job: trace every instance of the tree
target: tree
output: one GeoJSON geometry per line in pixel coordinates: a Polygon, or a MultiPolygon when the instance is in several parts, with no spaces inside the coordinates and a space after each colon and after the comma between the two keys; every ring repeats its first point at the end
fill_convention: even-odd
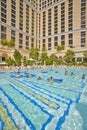
{"type": "Polygon", "coordinates": [[[37,60],[39,59],[39,53],[37,48],[32,48],[28,51],[30,51],[29,54],[30,54],[30,58],[37,60]]]}
{"type": "Polygon", "coordinates": [[[2,39],[4,40],[1,40],[1,44],[4,46],[7,46],[8,45],[8,41],[6,39],[2,39]]]}
{"type": "Polygon", "coordinates": [[[64,46],[62,45],[63,46],[59,45],[57,47],[57,52],[62,51],[60,50],[64,50],[64,46]]]}
{"type": "Polygon", "coordinates": [[[73,58],[74,58],[75,54],[73,50],[69,49],[68,49],[65,54],[64,59],[67,63],[71,63],[73,58]]]}
{"type": "Polygon", "coordinates": [[[44,62],[48,60],[47,52],[42,52],[40,58],[41,63],[44,64],[44,62]]]}
{"type": "Polygon", "coordinates": [[[51,54],[50,56],[50,60],[52,63],[52,65],[54,61],[56,63],[57,62],[58,58],[55,54],[51,54]]]}
{"type": "Polygon", "coordinates": [[[43,47],[42,49],[42,53],[43,52],[47,51],[45,47],[43,47]]]}
{"type": "Polygon", "coordinates": [[[16,64],[19,65],[21,64],[22,56],[22,54],[17,50],[15,50],[14,55],[13,54],[16,64]]]}
{"type": "Polygon", "coordinates": [[[84,58],[83,56],[84,59],[84,62],[87,62],[87,52],[86,50],[83,54],[84,58]]]}
{"type": "Polygon", "coordinates": [[[15,45],[14,40],[12,38],[8,43],[8,47],[14,47],[15,45]]]}
{"type": "Polygon", "coordinates": [[[1,43],[3,46],[14,47],[15,45],[14,40],[12,39],[9,41],[5,39],[3,39],[2,41],[1,39],[1,43]]]}
{"type": "Polygon", "coordinates": [[[15,62],[10,56],[7,60],[6,58],[6,62],[9,66],[15,64],[15,62]]]}

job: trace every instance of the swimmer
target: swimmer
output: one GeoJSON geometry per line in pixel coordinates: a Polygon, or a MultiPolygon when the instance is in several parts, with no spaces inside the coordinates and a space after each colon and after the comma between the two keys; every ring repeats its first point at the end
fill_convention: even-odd
{"type": "Polygon", "coordinates": [[[51,83],[55,81],[54,80],[52,76],[51,75],[50,80],[51,83]]]}

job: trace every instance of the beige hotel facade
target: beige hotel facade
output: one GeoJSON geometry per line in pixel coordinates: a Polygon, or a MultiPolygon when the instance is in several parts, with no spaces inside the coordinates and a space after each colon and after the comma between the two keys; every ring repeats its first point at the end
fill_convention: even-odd
{"type": "MultiPolygon", "coordinates": [[[[8,40],[13,39],[15,43],[15,49],[18,49],[28,60],[29,56],[29,49],[33,47],[38,48],[41,52],[43,47],[45,47],[49,54],[56,52],[56,47],[59,45],[64,45],[65,49],[70,48],[71,48],[75,51],[77,60],[82,58],[83,56],[83,52],[87,50],[87,0],[0,0],[0,41],[4,39],[8,40]]],[[[3,48],[1,44],[0,47],[0,61],[6,60],[5,59],[5,57],[12,57],[13,53],[14,53],[14,49],[3,48]]],[[[61,52],[59,55],[63,56],[65,52],[61,52]]]]}

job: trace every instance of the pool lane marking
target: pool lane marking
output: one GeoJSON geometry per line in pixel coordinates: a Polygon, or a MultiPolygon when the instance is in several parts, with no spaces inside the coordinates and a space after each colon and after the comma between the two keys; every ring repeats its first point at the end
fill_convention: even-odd
{"type": "MultiPolygon", "coordinates": [[[[17,91],[19,92],[17,93],[19,93],[25,97],[29,100],[35,105],[39,107],[43,112],[49,116],[47,120],[42,127],[43,130],[43,127],[47,125],[52,119],[52,118],[55,116],[49,113],[49,112],[44,109],[43,108],[42,106],[38,105],[35,101],[31,99],[27,96],[15,88],[14,87],[12,84],[11,87],[15,89],[17,91]]],[[[11,97],[5,93],[5,92],[1,87],[2,92],[4,93],[6,97],[8,97],[9,100],[21,114],[24,118],[26,122],[26,124],[28,124],[31,128],[31,130],[36,130],[34,126],[31,122],[25,115],[18,107],[13,100],[12,98],[11,100],[11,97]]]]}
{"type": "MultiPolygon", "coordinates": [[[[75,93],[77,93],[78,94],[78,97],[76,99],[72,99],[67,97],[67,98],[65,96],[62,96],[58,94],[55,94],[56,95],[63,98],[65,98],[66,100],[69,100],[69,101],[71,100],[76,102],[78,102],[78,97],[79,97],[79,95],[81,95],[82,93],[81,92],[77,92],[75,91],[75,93]]],[[[36,86],[36,87],[42,89],[39,87],[36,84],[38,84],[38,83],[35,84],[35,83],[32,83],[30,80],[29,83],[32,83],[33,85],[36,86]]],[[[17,79],[15,77],[14,80],[15,80],[19,82],[22,84],[23,83],[24,84],[23,82],[17,79]]],[[[51,92],[43,88],[45,91],[48,91],[50,94],[51,92]]],[[[62,89],[63,90],[62,88],[57,88],[57,89],[62,89]]],[[[72,90],[69,91],[73,92],[72,90]]],[[[52,86],[52,88],[55,88],[52,86]]],[[[66,91],[66,89],[64,89],[66,91]]],[[[42,85],[42,84],[41,85],[42,85]]],[[[54,94],[54,93],[53,94],[54,94]]]]}
{"type": "MultiPolygon", "coordinates": [[[[10,99],[12,98],[7,94],[6,93],[0,86],[0,89],[8,99],[9,100],[12,105],[13,103],[13,105],[18,112],[22,114],[21,115],[25,120],[26,124],[32,129],[30,130],[35,130],[35,127],[34,126],[28,118],[26,118],[26,116],[24,114],[18,107],[13,100],[14,99],[10,99]]],[[[3,101],[2,103],[8,114],[11,119],[14,123],[17,128],[17,125],[15,121],[12,117],[12,115],[9,111],[6,105],[5,106],[3,101]]]]}
{"type": "MultiPolygon", "coordinates": [[[[58,94],[57,95],[63,98],[65,98],[70,101],[70,100],[74,101],[75,100],[77,103],[78,101],[79,100],[82,93],[83,92],[74,92],[78,94],[76,99],[72,100],[74,99],[68,98],[67,98],[64,96],[62,96],[58,94]]],[[[37,84],[32,83],[36,88],[41,88],[36,85],[37,84]]],[[[44,90],[50,92],[48,93],[52,93],[50,91],[46,90],[43,88],[44,90]]],[[[71,92],[73,92],[72,89],[71,92]]],[[[20,80],[19,82],[21,82],[20,80]]],[[[23,82],[22,81],[22,83],[23,83],[23,82]]],[[[62,89],[62,88],[61,87],[61,89],[62,89]]],[[[54,94],[54,93],[53,92],[53,94],[54,94]]],[[[55,95],[56,95],[56,94],[55,93],[55,95]]],[[[62,102],[62,101],[61,100],[61,102],[62,102]]]]}
{"type": "MultiPolygon", "coordinates": [[[[72,101],[70,99],[70,103],[68,105],[67,110],[65,110],[63,115],[59,118],[56,128],[56,130],[60,130],[60,128],[61,128],[63,123],[64,123],[66,115],[67,116],[68,115],[71,104],[72,106],[72,101]]],[[[46,126],[45,124],[44,128],[43,126],[41,130],[44,130],[46,126]]]]}
{"type": "MultiPolygon", "coordinates": [[[[33,87],[30,86],[29,84],[28,86],[25,87],[28,88],[28,91],[29,91],[29,88],[32,91],[30,88],[33,88],[35,90],[39,91],[39,92],[43,93],[48,96],[56,100],[56,101],[62,102],[62,103],[69,104],[66,101],[61,100],[62,99],[56,98],[51,95],[54,94],[54,93],[51,92],[50,91],[41,88],[36,85],[34,83],[32,84],[33,85],[33,87]],[[40,89],[44,90],[50,94],[46,94],[45,92],[40,91],[40,89]],[[40,88],[40,89],[36,89],[36,88],[40,88]],[[51,94],[50,93],[51,93],[51,94]]],[[[25,82],[22,81],[16,80],[17,83],[19,82],[19,83],[21,83],[24,88],[25,86],[23,86],[23,83],[24,85],[27,85],[25,82]],[[18,82],[17,81],[18,81],[18,82]]],[[[67,99],[70,102],[71,99],[67,99]]],[[[55,94],[57,97],[58,95],[55,94]]],[[[63,99],[65,99],[62,97],[63,99]]],[[[61,97],[61,96],[58,96],[61,97]]],[[[18,86],[18,85],[17,85],[18,86]]],[[[36,92],[36,91],[35,91],[36,92]]]]}
{"type": "MultiPolygon", "coordinates": [[[[80,96],[81,96],[82,92],[79,92],[80,93],[76,92],[77,93],[79,94],[77,98],[73,100],[73,99],[70,98],[66,98],[65,96],[62,96],[58,94],[55,94],[56,95],[60,97],[65,98],[66,100],[72,100],[72,101],[78,102],[78,98],[80,99],[80,96]],[[80,95],[80,96],[79,95],[80,95]]],[[[22,83],[22,81],[19,80],[18,79],[14,78],[14,80],[17,80],[19,82],[22,83]]],[[[9,78],[9,80],[12,82],[12,80],[9,78]]],[[[44,90],[47,91],[50,93],[48,90],[45,90],[43,87],[44,90]]],[[[41,89],[40,87],[36,86],[41,89]]],[[[57,89],[60,89],[60,88],[57,88],[57,89]]],[[[31,83],[33,82],[30,81],[31,83]]],[[[38,84],[38,83],[35,83],[38,84]]],[[[7,78],[8,79],[8,77],[7,78]]],[[[61,89],[62,89],[62,88],[61,89]]],[[[66,90],[66,89],[65,89],[66,90]]],[[[53,93],[54,94],[54,93],[53,93]]]]}
{"type": "MultiPolygon", "coordinates": [[[[41,130],[44,130],[47,125],[51,120],[53,118],[48,118],[48,121],[47,119],[46,123],[43,124],[41,130]]],[[[64,117],[65,119],[65,115],[66,116],[68,112],[66,112],[70,110],[68,109],[64,111],[64,115],[63,116],[59,118],[59,122],[61,118],[63,120],[64,117]]],[[[69,108],[69,107],[72,103],[71,99],[70,102],[71,103],[69,103],[67,108],[69,108]]],[[[65,120],[62,122],[61,121],[61,126],[62,124],[65,120]]],[[[12,87],[14,88],[13,84],[12,87]]],[[[15,87],[15,89],[16,89],[16,88],[15,87]]],[[[54,116],[53,115],[53,117],[54,117],[54,116]]]]}
{"type": "MultiPolygon", "coordinates": [[[[54,94],[52,93],[47,90],[46,89],[44,93],[43,91],[45,90],[39,87],[33,83],[33,84],[26,86],[27,88],[33,88],[31,89],[36,90],[35,93],[37,91],[48,96],[50,96],[48,97],[55,99],[58,103],[58,101],[63,103],[68,104],[68,103],[63,100],[60,99],[56,97],[52,96],[54,94]],[[39,88],[41,89],[38,89],[39,88]],[[46,93],[47,92],[49,93],[46,93]]],[[[25,81],[24,81],[24,82],[28,83],[25,81]]],[[[23,83],[23,81],[21,82],[23,83]]],[[[26,85],[28,84],[26,84],[24,83],[26,85]]],[[[55,93],[55,95],[56,95],[56,94],[55,93]]],[[[58,96],[58,95],[57,94],[57,96],[58,96]]],[[[69,101],[70,101],[70,100],[69,99],[69,101]]]]}
{"type": "Polygon", "coordinates": [[[67,105],[67,110],[65,110],[63,116],[60,117],[58,121],[57,126],[55,130],[61,130],[62,126],[66,119],[66,116],[68,116],[70,108],[71,104],[72,106],[72,100],[68,106],[67,105]]]}
{"type": "Polygon", "coordinates": [[[5,123],[0,116],[0,130],[4,130],[5,123]]]}
{"type": "MultiPolygon", "coordinates": [[[[12,117],[12,116],[4,102],[2,100],[0,96],[0,101],[3,105],[3,106],[8,114],[8,115],[13,122],[16,128],[17,128],[17,125],[15,121],[12,117]]],[[[1,87],[0,86],[0,91],[3,92],[6,97],[7,97],[5,94],[5,93],[1,87]]]]}
{"type": "MultiPolygon", "coordinates": [[[[30,128],[31,128],[31,130],[36,130],[36,128],[34,127],[34,125],[31,123],[31,121],[25,116],[25,114],[18,108],[17,104],[13,101],[13,99],[11,99],[11,97],[8,94],[6,94],[6,92],[1,87],[0,89],[4,94],[8,98],[12,105],[13,104],[15,108],[16,109],[21,113],[22,116],[24,118],[27,125],[29,125],[30,128]]],[[[21,93],[19,92],[22,95],[27,98],[28,100],[31,100],[32,103],[33,103],[34,105],[36,105],[45,113],[49,116],[47,120],[43,125],[42,128],[43,129],[44,126],[46,127],[47,124],[52,120],[53,117],[55,117],[53,115],[47,112],[46,110],[43,109],[43,107],[42,107],[36,103],[36,102],[25,95],[21,92],[21,93]]],[[[10,115],[9,115],[12,119],[11,112],[10,115]]],[[[7,109],[7,107],[6,106],[4,106],[7,109]]],[[[17,92],[18,90],[15,89],[17,92]]],[[[15,122],[14,123],[15,123],[15,122]]],[[[16,125],[16,124],[15,125],[16,125]]]]}
{"type": "MultiPolygon", "coordinates": [[[[34,92],[36,92],[30,89],[24,88],[24,86],[22,86],[23,88],[21,88],[21,86],[16,84],[16,86],[17,88],[15,89],[20,90],[18,88],[19,87],[30,95],[31,94],[31,96],[34,96],[37,100],[40,100],[41,102],[50,107],[52,107],[53,109],[55,109],[55,110],[59,109],[60,106],[59,104],[54,102],[54,101],[51,101],[47,99],[45,97],[43,97],[39,94],[34,92]],[[25,89],[27,89],[26,91],[25,89]],[[29,93],[28,92],[29,92],[29,93]],[[31,94],[32,93],[32,94],[31,94]]],[[[15,87],[15,86],[14,86],[15,87]]]]}
{"type": "MultiPolygon", "coordinates": [[[[41,102],[48,106],[51,107],[56,110],[59,109],[60,106],[59,104],[54,102],[54,101],[51,101],[45,98],[45,97],[42,97],[42,95],[40,94],[35,93],[35,91],[33,91],[32,90],[28,88],[26,92],[28,93],[29,92],[29,94],[31,94],[32,95],[33,94],[33,96],[37,99],[40,100],[41,102]],[[33,93],[31,94],[31,93],[33,93]]],[[[15,84],[16,86],[21,88],[21,86],[22,86],[22,90],[23,88],[25,89],[24,87],[26,86],[24,86],[19,84],[14,81],[13,81],[14,83],[13,84],[15,84]]],[[[9,80],[9,79],[8,79],[9,80]]],[[[12,81],[11,82],[12,82],[12,81]]]]}
{"type": "MultiPolygon", "coordinates": [[[[38,86],[33,83],[32,85],[36,86],[36,87],[46,91],[47,92],[51,95],[52,94],[53,94],[55,93],[50,92],[50,91],[43,88],[38,87],[38,86]],[[51,94],[50,94],[50,93],[51,93],[51,94]]],[[[55,94],[57,96],[64,99],[68,99],[66,100],[70,102],[71,99],[65,97],[58,94],[55,94]]],[[[58,98],[56,98],[52,97],[55,99],[64,103],[68,104],[68,103],[58,98]]],[[[13,80],[17,81],[22,84],[27,85],[25,83],[16,79],[13,80]]],[[[28,83],[27,80],[26,82],[28,83]]],[[[32,83],[32,82],[31,81],[31,83],[32,83]]],[[[23,85],[23,87],[24,87],[24,86],[23,85]]],[[[31,87],[31,86],[30,85],[30,87],[31,87]]],[[[34,88],[35,88],[35,87],[34,86],[34,88]]]]}

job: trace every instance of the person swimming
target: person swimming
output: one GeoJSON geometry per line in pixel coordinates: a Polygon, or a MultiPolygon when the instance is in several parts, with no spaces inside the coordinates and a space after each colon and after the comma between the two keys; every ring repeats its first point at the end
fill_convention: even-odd
{"type": "Polygon", "coordinates": [[[52,76],[51,76],[49,81],[52,83],[53,81],[54,83],[54,80],[52,76]]]}
{"type": "Polygon", "coordinates": [[[68,73],[66,70],[64,74],[67,75],[68,73]]]}
{"type": "Polygon", "coordinates": [[[37,80],[41,80],[41,76],[38,76],[37,80]]]}
{"type": "Polygon", "coordinates": [[[82,79],[85,79],[85,74],[83,74],[82,77],[82,79]]]}

